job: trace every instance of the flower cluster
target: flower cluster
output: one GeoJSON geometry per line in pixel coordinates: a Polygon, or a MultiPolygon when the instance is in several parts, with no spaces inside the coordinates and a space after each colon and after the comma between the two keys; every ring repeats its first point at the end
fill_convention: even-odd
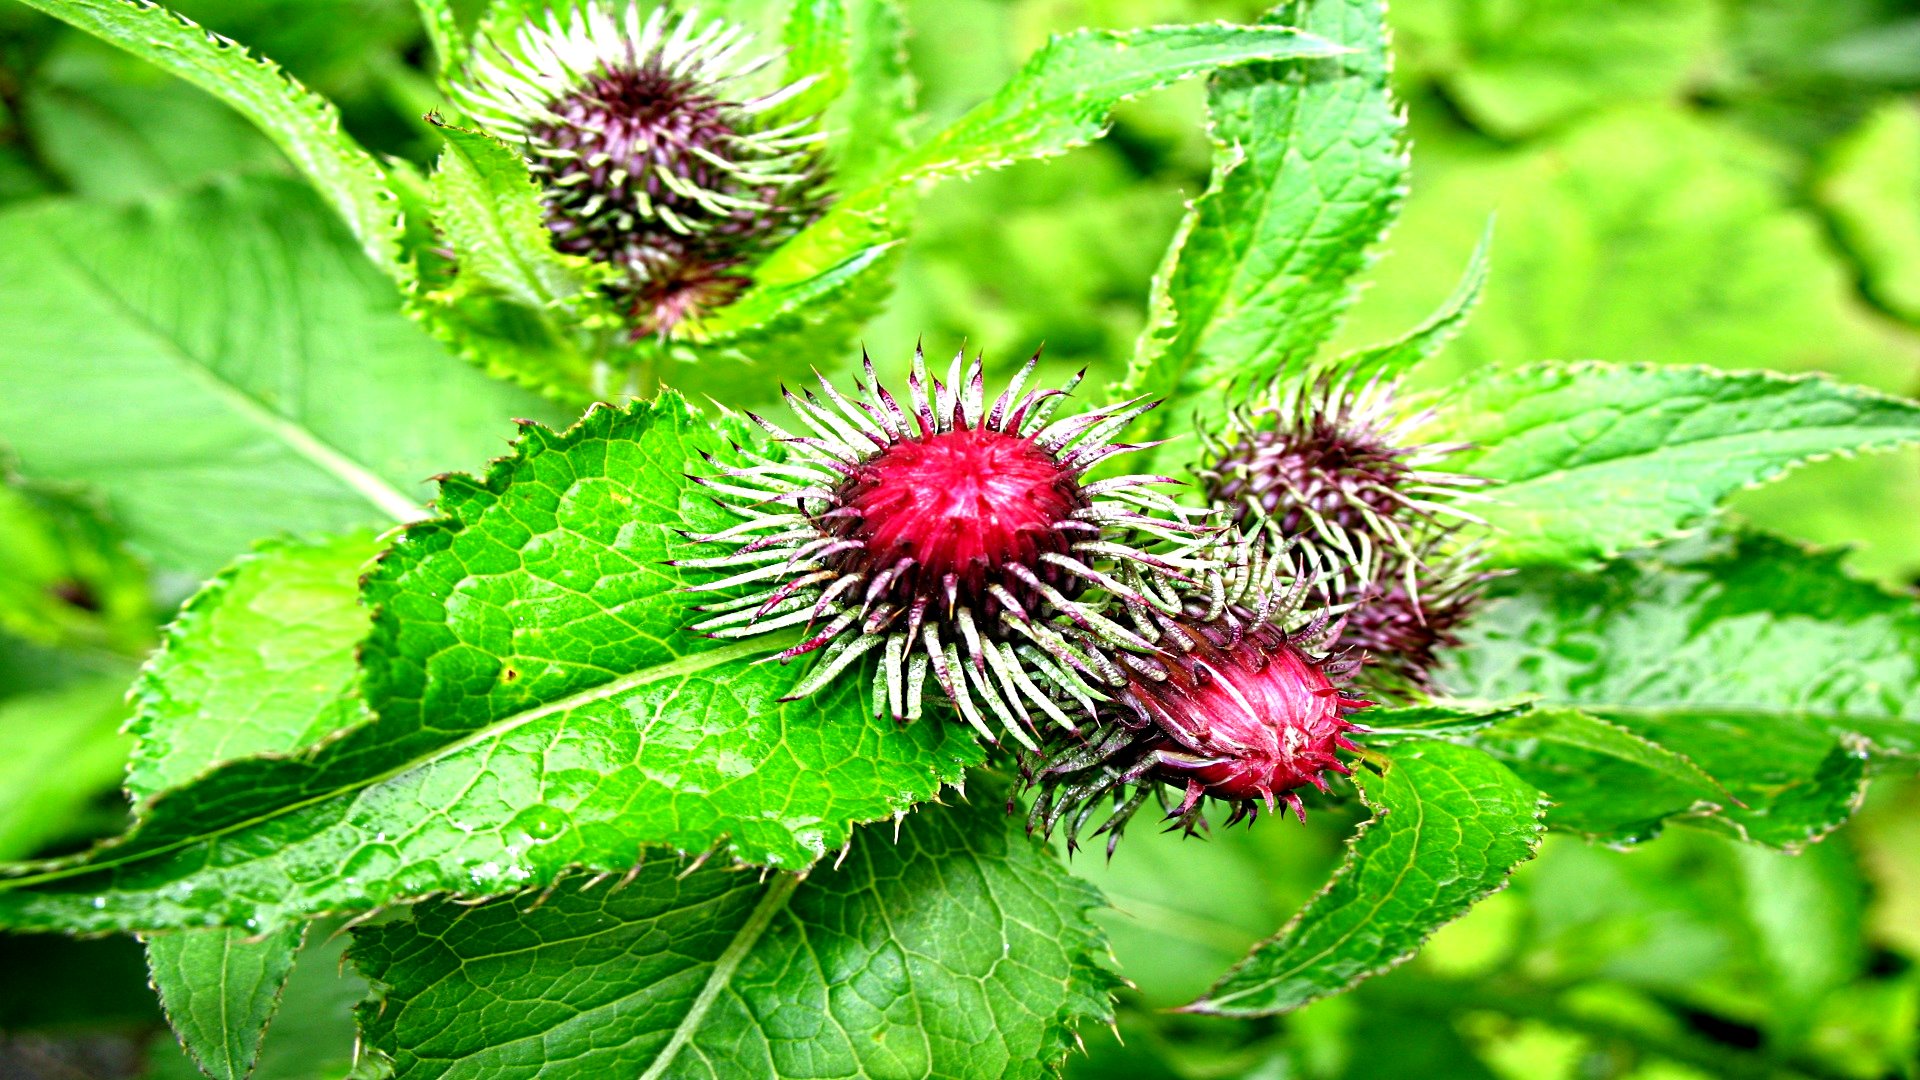
{"type": "Polygon", "coordinates": [[[455,91],[457,104],[488,132],[521,147],[531,173],[542,185],[547,218],[558,249],[613,265],[622,273],[615,289],[635,336],[662,334],[731,300],[748,282],[744,267],[810,221],[823,206],[823,135],[816,116],[789,114],[806,81],[781,85],[769,75],[778,53],[754,53],[750,33],[734,25],[658,8],[643,16],[640,7],[596,1],[530,18],[503,40],[485,40],[455,91]]]}
{"type": "Polygon", "coordinates": [[[1175,827],[1197,832],[1209,801],[1228,806],[1228,825],[1285,806],[1304,819],[1303,790],[1326,789],[1360,726],[1350,718],[1379,688],[1424,689],[1438,649],[1473,605],[1482,575],[1450,541],[1475,482],[1434,468],[1455,447],[1413,444],[1407,433],[1420,419],[1398,413],[1387,390],[1320,383],[1235,412],[1226,432],[1205,438],[1208,460],[1197,472],[1210,507],[1186,509],[1159,489],[1172,478],[1141,473],[1091,479],[1093,469],[1140,445],[1118,441],[1127,425],[1155,404],[1137,400],[1059,417],[1072,388],[1031,389],[1036,356],[996,398],[987,399],[979,360],[956,356],[943,382],[916,351],[904,405],[877,381],[871,359],[849,395],[822,377],[818,393],[785,394],[803,434],[751,417],[773,437],[769,450],[736,447],[736,460],[699,479],[740,522],[689,538],[725,550],[678,564],[723,573],[694,590],[724,594],[693,628],[721,638],[788,632],[781,660],[819,654],[792,696],[812,694],[871,654],[874,710],[907,721],[920,717],[928,674],[961,717],[991,742],[1009,734],[1033,796],[1030,825],[1074,842],[1105,805],[1110,853],[1129,818],[1155,795],[1175,827]]]}

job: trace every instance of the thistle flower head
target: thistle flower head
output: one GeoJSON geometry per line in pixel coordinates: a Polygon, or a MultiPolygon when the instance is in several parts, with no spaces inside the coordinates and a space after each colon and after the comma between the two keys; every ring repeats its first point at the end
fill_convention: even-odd
{"type": "Polygon", "coordinates": [[[1370,703],[1341,688],[1359,661],[1345,655],[1316,655],[1315,647],[1338,635],[1340,628],[1329,612],[1312,604],[1324,577],[1303,577],[1267,534],[1255,533],[1234,538],[1231,549],[1204,585],[1176,588],[1183,602],[1175,611],[1138,606],[1131,614],[1149,651],[1107,649],[1119,669],[1104,688],[1112,700],[1104,727],[1079,742],[1065,738],[1025,762],[1027,776],[1039,790],[1030,811],[1029,826],[1049,832],[1065,821],[1070,845],[1101,806],[1110,802],[1114,811],[1096,831],[1110,833],[1109,855],[1130,817],[1155,793],[1175,826],[1191,833],[1204,826],[1203,805],[1208,798],[1232,806],[1229,825],[1285,803],[1304,821],[1300,788],[1327,789],[1327,773],[1347,773],[1336,752],[1355,748],[1347,733],[1362,729],[1346,717],[1370,703]]]}
{"type": "Polygon", "coordinates": [[[1373,690],[1428,689],[1436,650],[1454,642],[1452,630],[1475,609],[1486,574],[1478,570],[1476,554],[1452,543],[1460,523],[1477,520],[1467,507],[1485,481],[1444,471],[1444,458],[1464,448],[1457,444],[1419,443],[1412,434],[1429,416],[1400,409],[1392,386],[1376,382],[1357,387],[1344,382],[1320,380],[1273,391],[1264,401],[1232,412],[1226,431],[1207,437],[1208,458],[1196,472],[1206,487],[1210,504],[1231,520],[1296,542],[1304,560],[1328,570],[1327,597],[1333,609],[1345,612],[1343,644],[1363,653],[1369,668],[1362,680],[1373,690]]]}
{"type": "Polygon", "coordinates": [[[945,382],[931,377],[917,349],[905,405],[879,384],[870,361],[850,397],[822,377],[819,394],[785,395],[806,434],[798,435],[754,416],[776,441],[772,455],[739,450],[746,463],[699,479],[741,523],[691,538],[726,550],[682,565],[723,570],[727,576],[696,589],[737,594],[707,607],[695,630],[721,637],[743,637],[803,626],[801,640],[777,654],[782,661],[819,651],[813,668],[791,694],[811,694],[869,652],[875,652],[874,708],[906,721],[919,717],[928,672],[965,721],[994,742],[986,715],[1025,747],[1045,721],[1065,730],[1077,727],[1062,705],[1092,713],[1096,694],[1086,680],[1101,665],[1070,637],[1105,634],[1138,640],[1101,612],[1115,598],[1140,598],[1152,584],[1205,565],[1182,554],[1207,536],[1203,512],[1183,509],[1152,488],[1168,478],[1133,474],[1088,483],[1087,472],[1133,445],[1111,441],[1152,403],[1133,401],[1057,419],[1054,414],[1072,388],[1027,390],[1037,355],[996,399],[986,400],[980,361],[956,355],[945,382]]]}
{"type": "Polygon", "coordinates": [[[506,40],[485,42],[455,93],[459,105],[490,133],[522,147],[531,173],[542,186],[547,218],[558,249],[614,265],[623,272],[616,293],[627,308],[636,336],[670,331],[677,323],[730,301],[746,283],[745,266],[808,222],[821,209],[821,134],[815,117],[782,118],[782,109],[805,84],[771,85],[766,73],[778,54],[755,54],[749,32],[724,22],[604,0],[587,0],[526,21],[506,40]]]}

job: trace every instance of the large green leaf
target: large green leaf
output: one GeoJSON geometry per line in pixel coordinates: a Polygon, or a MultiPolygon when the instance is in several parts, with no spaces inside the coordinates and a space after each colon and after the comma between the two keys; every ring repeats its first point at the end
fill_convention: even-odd
{"type": "Polygon", "coordinates": [[[1409,958],[1436,929],[1464,913],[1475,901],[1503,887],[1513,869],[1531,857],[1540,842],[1543,805],[1538,792],[1493,758],[1477,750],[1442,742],[1414,741],[1393,746],[1377,766],[1372,760],[1354,776],[1375,816],[1362,827],[1332,882],[1274,937],[1262,943],[1187,1009],[1196,1012],[1243,1016],[1282,1013],[1346,989],[1409,958]]]}
{"type": "Polygon", "coordinates": [[[8,378],[0,403],[0,442],[12,444],[24,471],[38,479],[85,482],[103,494],[115,519],[160,567],[204,578],[260,537],[281,531],[328,531],[421,516],[427,475],[498,454],[511,417],[553,415],[537,398],[488,379],[445,354],[397,312],[399,300],[307,190],[292,181],[260,179],[121,210],[66,202],[16,208],[0,217],[0,367],[8,378]]]}
{"type": "Polygon", "coordinates": [[[685,474],[709,469],[700,453],[731,460],[730,440],[750,437],[742,424],[699,416],[672,394],[657,403],[595,410],[565,434],[528,424],[515,457],[498,462],[483,480],[456,475],[442,482],[443,519],[410,527],[368,577],[363,594],[375,613],[373,634],[362,648],[363,695],[377,718],[300,755],[241,759],[157,798],[129,836],[59,865],[18,867],[0,885],[0,925],[100,930],[284,923],[318,911],[372,907],[438,890],[496,894],[550,881],[572,866],[624,871],[647,844],[706,851],[771,866],[801,868],[843,845],[853,824],[887,818],[935,794],[983,754],[962,726],[929,721],[902,728],[871,710],[865,679],[850,675],[819,696],[783,703],[797,673],[778,665],[752,663],[773,647],[763,640],[726,644],[690,633],[689,580],[667,562],[701,551],[675,530],[713,530],[730,521],[685,474]]]}
{"type": "Polygon", "coordinates": [[[119,730],[125,718],[124,689],[128,672],[112,667],[105,675],[78,678],[58,688],[8,696],[0,701],[0,858],[25,858],[47,843],[69,836],[76,814],[94,799],[115,788],[123,768],[128,740],[119,730]]]}
{"type": "MultiPolygon", "coordinates": [[[[1864,781],[1863,751],[1920,756],[1920,614],[1914,603],[1845,576],[1835,554],[1809,555],[1776,540],[1747,535],[1730,542],[1666,553],[1664,559],[1615,564],[1600,575],[1573,577],[1544,570],[1526,571],[1499,584],[1500,598],[1474,621],[1443,679],[1450,687],[1474,694],[1532,693],[1600,715],[1692,760],[1741,802],[1699,822],[1775,846],[1795,847],[1825,834],[1851,814],[1864,781]]],[[[1629,804],[1646,793],[1622,792],[1629,804]]]]}
{"type": "Polygon", "coordinates": [[[473,907],[438,901],[415,907],[408,919],[357,931],[350,955],[381,993],[361,1011],[368,1047],[392,1060],[396,1077],[665,1077],[918,1076],[1003,1078],[1055,1076],[1079,1023],[1108,1019],[1112,987],[1104,940],[1088,918],[1099,894],[1071,875],[989,799],[980,804],[920,810],[894,835],[882,825],[862,830],[845,861],[807,874],[761,877],[711,868],[689,871],[660,859],[616,883],[571,877],[546,896],[526,895],[473,907]]]}
{"type": "Polygon", "coordinates": [[[1449,467],[1501,482],[1488,505],[1476,508],[1492,527],[1491,557],[1506,565],[1591,562],[1698,527],[1709,519],[1728,495],[1776,478],[1795,465],[1824,456],[1890,448],[1920,440],[1920,404],[1813,377],[1790,377],[1766,372],[1726,373],[1707,368],[1595,364],[1545,364],[1486,375],[1451,397],[1430,429],[1438,436],[1474,444],[1450,460],[1449,467]]]}
{"type": "Polygon", "coordinates": [[[31,5],[97,36],[215,95],[251,120],[280,147],[346,223],[373,264],[398,281],[412,274],[400,255],[398,205],[376,160],[340,129],[339,117],[332,105],[287,76],[272,62],[251,56],[238,44],[210,33],[159,4],[127,0],[25,0],[31,5]]]}
{"type": "MultiPolygon", "coordinates": [[[[137,739],[127,780],[128,792],[141,802],[233,758],[262,753],[295,751],[361,719],[360,702],[349,694],[356,672],[354,649],[370,628],[368,613],[357,605],[357,573],[379,550],[370,535],[354,535],[324,542],[274,542],[237,561],[187,603],[135,688],[137,739]]],[[[201,1070],[220,1080],[237,1080],[251,1074],[305,930],[297,923],[264,932],[219,928],[162,933],[146,939],[150,976],[176,1034],[201,1070]]]]}
{"type": "Polygon", "coordinates": [[[1171,423],[1197,408],[1219,411],[1226,403],[1197,394],[1228,379],[1257,384],[1290,364],[1306,361],[1324,343],[1355,296],[1354,276],[1371,262],[1371,247],[1392,223],[1405,190],[1407,169],[1402,116],[1390,98],[1382,5],[1372,0],[1295,0],[1277,7],[1268,20],[1298,26],[1358,50],[1335,58],[1254,67],[1215,76],[1208,96],[1216,163],[1208,191],[1194,204],[1155,285],[1152,321],[1139,343],[1125,389],[1169,400],[1159,423],[1171,423]]]}

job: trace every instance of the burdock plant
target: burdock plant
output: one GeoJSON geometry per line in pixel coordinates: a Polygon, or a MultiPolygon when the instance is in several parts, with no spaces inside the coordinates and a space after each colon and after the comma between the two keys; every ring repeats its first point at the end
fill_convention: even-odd
{"type": "Polygon", "coordinates": [[[536,182],[557,249],[618,268],[609,286],[632,336],[666,335],[681,323],[730,303],[749,281],[742,268],[776,247],[818,214],[823,202],[825,133],[816,114],[783,112],[817,77],[778,83],[775,53],[763,50],[747,30],[722,20],[599,2],[554,9],[482,44],[454,87],[456,103],[483,129],[520,149],[536,182]]]}
{"type": "MultiPolygon", "coordinates": [[[[139,1044],[118,1002],[147,978],[204,1073],[464,1077],[896,1076],[1031,1080],[1061,1073],[1078,1029],[1099,1037],[1120,1006],[1096,877],[1139,929],[1118,953],[1138,974],[1212,956],[1221,914],[1241,941],[1272,896],[1313,890],[1283,846],[1340,853],[1324,887],[1185,1009],[1259,1021],[1257,1059],[1276,1070],[1486,1075],[1478,1053],[1512,1021],[1551,1033],[1549,1057],[1728,1076],[1909,1074],[1912,970],[1866,961],[1855,859],[1733,854],[1731,842],[1800,851],[1859,808],[1868,780],[1920,755],[1920,626],[1911,599],[1847,576],[1837,556],[1714,524],[1725,499],[1811,458],[1920,441],[1920,404],[1809,376],[1605,363],[1490,364],[1413,406],[1385,394],[1459,330],[1486,263],[1433,319],[1371,350],[1327,355],[1409,180],[1380,0],[1289,0],[1260,23],[1065,33],[946,126],[909,124],[901,22],[890,0],[739,1],[698,16],[649,3],[421,0],[438,62],[425,79],[381,78],[441,110],[432,164],[377,159],[344,133],[332,108],[260,61],[143,0],[26,0],[220,96],[269,132],[320,198],[277,175],[246,175],[128,207],[76,191],[13,203],[0,217],[0,435],[24,480],[0,505],[0,636],[0,696],[0,948],[10,977],[60,1008],[0,1006],[0,1060],[64,1044],[14,1027],[108,1003],[115,1056],[139,1044]],[[1137,354],[1058,382],[1030,363],[1003,387],[964,358],[937,374],[891,339],[863,366],[850,338],[886,284],[914,195],[928,182],[1087,143],[1121,99],[1224,67],[1206,86],[1215,168],[1162,265],[1137,354]],[[1674,923],[1705,985],[1621,986],[1561,963],[1565,935],[1532,933],[1575,882],[1624,881],[1606,900],[1636,927],[1673,869],[1706,854],[1727,871],[1725,917],[1674,923]],[[1622,847],[1683,827],[1717,833],[1638,876],[1595,849],[1533,879],[1498,955],[1415,970],[1352,1009],[1271,1022],[1398,964],[1533,857],[1547,828],[1622,847]],[[401,317],[400,304],[474,362],[582,406],[558,409],[464,369],[401,317]],[[1057,858],[1040,837],[1126,829],[1115,864],[1057,858]],[[267,1026],[279,1000],[338,1001],[343,946],[365,1002],[267,1026]],[[1771,962],[1807,925],[1823,954],[1816,995],[1771,962]],[[26,934],[137,935],[150,964],[129,974],[102,940],[75,949],[26,934]],[[147,593],[162,611],[203,578],[148,656],[147,593]],[[121,784],[133,795],[124,833],[89,846],[121,784]],[[1209,831],[1209,848],[1126,825],[1157,805],[1170,831],[1209,831]]],[[[49,64],[22,73],[28,143],[0,148],[9,191],[51,122],[49,64]]],[[[1597,119],[1501,151],[1557,156],[1604,128],[1608,152],[1636,145],[1597,119]]],[[[1104,1075],[1193,1074],[1195,1061],[1105,1060],[1104,1075]]],[[[1511,196],[1546,173],[1501,168],[1511,196]]]]}

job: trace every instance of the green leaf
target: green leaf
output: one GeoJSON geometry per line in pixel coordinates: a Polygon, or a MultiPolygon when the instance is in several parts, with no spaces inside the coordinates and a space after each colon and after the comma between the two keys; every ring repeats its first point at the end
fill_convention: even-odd
{"type": "Polygon", "coordinates": [[[416,906],[407,920],[357,930],[350,955],[381,991],[361,1012],[368,1047],[392,1060],[398,1078],[495,1076],[522,1072],[549,1078],[851,1076],[1036,1077],[1056,1076],[1080,1023],[1109,1020],[1115,978],[1106,968],[1105,941],[1089,919],[1099,895],[1026,837],[993,798],[976,805],[923,810],[907,818],[896,839],[878,826],[861,831],[843,864],[767,879],[710,868],[687,871],[660,859],[616,883],[572,877],[537,899],[530,894],[469,908],[439,900],[416,906]]]}
{"type": "Polygon", "coordinates": [[[762,865],[801,868],[844,845],[854,824],[891,817],[956,781],[983,753],[961,725],[929,721],[904,728],[873,714],[865,680],[853,675],[803,702],[781,702],[799,673],[755,662],[786,641],[723,643],[686,632],[694,599],[669,561],[703,551],[676,530],[709,531],[731,520],[684,473],[710,471],[700,453],[737,461],[729,441],[750,438],[744,424],[699,416],[670,394],[656,403],[595,410],[565,434],[528,424],[514,457],[497,462],[485,478],[448,477],[438,503],[448,517],[409,528],[367,578],[362,596],[375,612],[373,633],[362,648],[363,696],[377,718],[298,755],[238,760],[155,799],[130,835],[60,864],[16,867],[0,884],[0,924],[34,928],[151,930],[197,925],[272,926],[321,911],[371,908],[431,892],[500,893],[549,882],[571,867],[623,871],[644,845],[710,850],[762,865]]]}
{"type": "Polygon", "coordinates": [[[537,186],[518,151],[485,134],[436,123],[447,145],[432,179],[434,219],[454,254],[457,270],[449,284],[417,299],[417,311],[443,340],[488,372],[563,399],[586,398],[594,380],[593,336],[616,322],[599,289],[613,273],[608,265],[555,251],[537,186]]]}
{"type": "Polygon", "coordinates": [[[31,133],[34,153],[78,195],[122,201],[170,194],[221,174],[249,169],[284,170],[284,159],[276,148],[244,118],[204,92],[146,63],[85,35],[63,34],[49,55],[33,71],[20,103],[22,122],[31,133]]]}
{"type": "Polygon", "coordinates": [[[1499,481],[1489,503],[1475,508],[1492,526],[1489,554],[1504,566],[1537,563],[1584,564],[1706,524],[1727,497],[1819,457],[1894,447],[1920,440],[1920,404],[1810,376],[1790,377],[1766,372],[1726,373],[1710,369],[1590,363],[1538,365],[1475,379],[1451,398],[1429,430],[1439,437],[1466,441],[1474,446],[1450,459],[1450,468],[1499,481]]]}
{"type": "Polygon", "coordinates": [[[258,1060],[267,1023],[273,1017],[306,929],[301,925],[289,925],[250,939],[242,930],[195,930],[155,936],[146,940],[150,976],[172,1028],[200,1070],[215,1080],[242,1080],[251,1075],[258,1060]]]}
{"type": "Polygon", "coordinates": [[[1328,886],[1274,937],[1262,943],[1185,1010],[1219,1015],[1250,1016],[1280,1014],[1346,989],[1409,958],[1435,930],[1463,914],[1474,902],[1503,887],[1514,868],[1532,857],[1540,841],[1542,808],[1539,793],[1486,753],[1448,743],[1425,741],[1391,747],[1380,767],[1369,761],[1354,776],[1374,816],[1352,840],[1349,855],[1328,886]]]}
{"type": "Polygon", "coordinates": [[[1495,756],[1528,783],[1544,792],[1552,803],[1546,818],[1548,826],[1604,843],[1623,847],[1653,838],[1668,819],[1677,816],[1705,816],[1732,806],[1733,796],[1695,763],[1625,727],[1570,708],[1540,708],[1502,721],[1469,736],[1470,744],[1495,756]]]}
{"type": "Polygon", "coordinates": [[[807,280],[863,250],[897,240],[896,215],[888,211],[896,190],[923,181],[1003,166],[1019,160],[1053,156],[1096,139],[1106,131],[1112,109],[1130,97],[1223,67],[1267,61],[1336,55],[1342,47],[1287,26],[1251,27],[1216,24],[1121,31],[1083,30],[1054,37],[994,96],[892,162],[861,189],[844,193],[834,207],[763,262],[755,277],[763,283],[790,284],[807,280]]]}
{"type": "MultiPolygon", "coordinates": [[[[827,112],[824,124],[830,135],[830,149],[836,177],[847,187],[860,187],[898,155],[907,142],[906,128],[915,114],[915,85],[908,70],[905,19],[897,0],[846,0],[844,22],[847,44],[845,89],[827,112]]],[[[832,0],[815,0],[824,5],[832,0]]],[[[796,18],[801,5],[795,5],[796,18]]]]}
{"type": "Polygon", "coordinates": [[[309,192],[289,180],[257,179],[123,210],[56,201],[0,213],[0,290],[11,299],[0,311],[0,367],[8,376],[0,402],[0,442],[10,443],[29,476],[98,489],[135,546],[162,568],[205,578],[261,536],[283,531],[325,532],[418,517],[431,473],[497,454],[511,416],[553,416],[540,399],[494,382],[441,351],[400,314],[393,287],[374,273],[309,192]]]}
{"type": "Polygon", "coordinates": [[[466,63],[467,39],[460,26],[451,0],[415,0],[415,5],[435,56],[437,73],[443,79],[451,72],[459,70],[466,63]]]}
{"type": "Polygon", "coordinates": [[[220,762],[266,753],[295,751],[362,720],[362,704],[351,694],[357,674],[354,651],[370,630],[369,613],[357,603],[358,573],[381,549],[370,533],[358,533],[323,541],[278,540],[265,543],[224,570],[185,604],[135,686],[136,715],[131,728],[138,741],[128,772],[127,788],[140,801],[187,783],[220,762]]]}
{"type": "MultiPolygon", "coordinates": [[[[126,786],[140,804],[165,789],[186,783],[221,762],[258,753],[295,751],[360,720],[359,700],[349,695],[356,672],[354,649],[371,628],[368,613],[357,605],[357,573],[379,551],[371,536],[360,534],[322,542],[281,541],[267,544],[228,567],[186,604],[135,688],[137,709],[132,728],[138,737],[126,786]]],[[[146,938],[150,977],[180,1043],[207,1076],[236,1080],[251,1073],[306,928],[296,923],[261,933],[246,929],[186,930],[146,938]]]]}
{"type": "Polygon", "coordinates": [[[1615,563],[1599,575],[1572,577],[1544,570],[1525,571],[1497,585],[1498,598],[1471,624],[1442,679],[1450,688],[1479,696],[1527,692],[1598,715],[1687,757],[1743,802],[1698,823],[1773,846],[1796,847],[1824,835],[1851,814],[1865,780],[1862,749],[1909,757],[1920,755],[1920,613],[1911,602],[1844,575],[1835,554],[1809,555],[1777,540],[1749,535],[1725,543],[1667,551],[1659,561],[1615,563]]]}
{"type": "Polygon", "coordinates": [[[127,712],[123,698],[128,673],[114,668],[107,675],[78,679],[60,688],[9,696],[0,701],[0,858],[28,857],[45,844],[67,837],[77,815],[89,802],[118,785],[129,741],[119,730],[127,712]]]}
{"type": "Polygon", "coordinates": [[[1677,99],[1696,79],[1716,47],[1717,11],[1711,0],[1510,0],[1493,6],[1469,0],[1416,0],[1394,5],[1396,36],[1409,56],[1412,67],[1438,79],[1455,105],[1491,134],[1511,139],[1533,134],[1586,111],[1638,100],[1677,99]]]}
{"type": "Polygon", "coordinates": [[[155,621],[146,567],[127,550],[121,537],[107,522],[99,508],[79,494],[19,480],[0,458],[0,631],[43,645],[109,649],[132,655],[150,645],[155,621]]]}
{"type": "Polygon", "coordinates": [[[1019,160],[1053,156],[1096,139],[1106,132],[1113,107],[1130,98],[1187,78],[1238,65],[1335,56],[1347,51],[1343,45],[1287,25],[1241,26],[1216,24],[1155,27],[1129,31],[1081,30],[1052,37],[997,94],[912,150],[891,169],[889,183],[902,185],[943,176],[959,176],[1019,160]]]}
{"type": "Polygon", "coordinates": [[[1391,383],[1407,375],[1422,361],[1436,354],[1463,329],[1486,284],[1489,271],[1493,223],[1491,218],[1456,289],[1436,311],[1418,326],[1392,341],[1348,354],[1328,365],[1329,374],[1361,386],[1372,381],[1391,383]]]}
{"type": "Polygon", "coordinates": [[[1123,390],[1164,399],[1159,424],[1180,422],[1195,409],[1221,411],[1227,403],[1206,391],[1232,379],[1254,386],[1310,359],[1329,337],[1357,292],[1352,278],[1372,261],[1370,250],[1394,220],[1408,181],[1403,119],[1388,93],[1389,64],[1381,5],[1373,0],[1295,0],[1278,6],[1267,18],[1297,26],[1358,51],[1328,59],[1255,67],[1214,77],[1208,93],[1215,166],[1207,192],[1194,203],[1155,282],[1148,328],[1139,341],[1123,390]]]}
{"type": "Polygon", "coordinates": [[[340,128],[339,116],[332,105],[293,80],[272,62],[251,56],[243,47],[209,32],[161,6],[132,0],[25,0],[31,6],[55,16],[208,91],[247,117],[275,142],[342,219],[373,263],[395,280],[405,281],[413,272],[400,257],[398,206],[379,163],[340,128]]]}
{"type": "Polygon", "coordinates": [[[849,83],[852,60],[847,8],[843,0],[798,0],[792,5],[783,28],[782,41],[786,56],[783,82],[789,85],[810,80],[808,87],[787,102],[781,111],[781,116],[797,118],[820,115],[839,99],[849,83]]]}
{"type": "Polygon", "coordinates": [[[1920,321],[1920,111],[1910,99],[1892,98],[1829,152],[1815,191],[1842,242],[1861,267],[1868,292],[1886,307],[1910,321],[1920,321]]]}

